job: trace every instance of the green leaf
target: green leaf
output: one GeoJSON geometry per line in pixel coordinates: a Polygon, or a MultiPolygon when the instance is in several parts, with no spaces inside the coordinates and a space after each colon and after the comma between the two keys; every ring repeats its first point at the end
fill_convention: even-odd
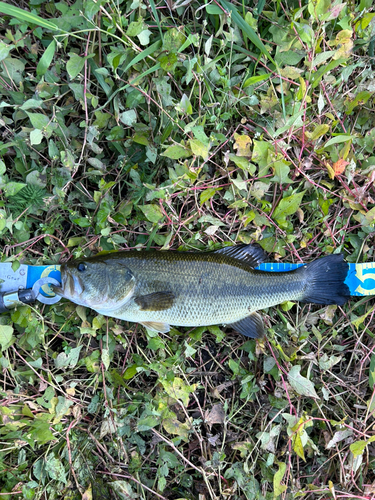
{"type": "Polygon", "coordinates": [[[357,137],[354,135],[339,135],[335,137],[334,137],[326,142],[324,146],[324,149],[332,145],[349,141],[354,139],[357,137]]]}
{"type": "Polygon", "coordinates": [[[186,408],[189,402],[189,397],[190,393],[194,392],[196,388],[196,384],[191,385],[187,385],[181,378],[175,377],[172,382],[165,380],[162,381],[162,384],[167,394],[175,399],[182,401],[182,402],[186,408]]]}
{"type": "Polygon", "coordinates": [[[173,73],[175,69],[178,62],[177,56],[176,54],[171,52],[170,54],[159,56],[158,60],[160,63],[162,69],[167,72],[171,72],[173,73]]]}
{"type": "Polygon", "coordinates": [[[134,377],[137,373],[137,365],[135,364],[133,364],[126,369],[123,376],[124,380],[128,380],[134,377]]]}
{"type": "Polygon", "coordinates": [[[88,227],[90,227],[92,224],[91,220],[89,218],[85,217],[79,217],[81,218],[74,219],[73,222],[78,225],[78,226],[83,228],[88,227]]]}
{"type": "Polygon", "coordinates": [[[187,422],[181,422],[175,417],[170,416],[163,419],[162,424],[164,429],[170,434],[179,436],[188,441],[189,432],[191,425],[187,422]]]}
{"type": "Polygon", "coordinates": [[[20,105],[20,109],[26,111],[30,109],[41,108],[42,108],[43,102],[42,100],[38,99],[31,98],[24,102],[24,103],[21,107],[20,105]]]}
{"type": "Polygon", "coordinates": [[[55,52],[56,47],[56,43],[53,39],[52,41],[48,46],[39,61],[37,67],[36,71],[38,76],[40,76],[44,75],[47,71],[53,59],[55,52]]]}
{"type": "Polygon", "coordinates": [[[50,429],[50,423],[45,421],[38,417],[36,417],[34,421],[30,424],[31,431],[30,433],[31,437],[41,445],[46,443],[55,439],[55,437],[52,433],[50,429]]]}
{"type": "Polygon", "coordinates": [[[50,119],[49,117],[43,114],[39,113],[33,113],[27,112],[28,117],[29,116],[32,126],[36,129],[42,130],[43,129],[49,125],[50,119]]]}
{"type": "Polygon", "coordinates": [[[210,15],[223,15],[224,13],[223,9],[221,9],[218,5],[212,4],[211,3],[205,6],[206,12],[210,15]]]}
{"type": "Polygon", "coordinates": [[[14,196],[23,188],[28,185],[24,183],[14,182],[10,181],[12,182],[9,182],[4,186],[1,188],[4,190],[5,196],[10,197],[14,196]]]}
{"type": "Polygon", "coordinates": [[[329,370],[336,364],[341,361],[342,357],[343,356],[332,356],[328,357],[328,356],[325,352],[319,359],[319,367],[323,370],[329,370]]]}
{"type": "Polygon", "coordinates": [[[149,204],[147,205],[142,205],[138,207],[144,214],[148,220],[154,223],[156,223],[160,221],[164,216],[159,206],[154,204],[149,204]]]}
{"type": "Polygon", "coordinates": [[[262,74],[264,75],[259,75],[251,77],[245,80],[244,85],[243,83],[243,88],[245,88],[249,86],[254,85],[262,81],[269,79],[270,75],[268,74],[262,74]]]}
{"type": "Polygon", "coordinates": [[[353,454],[355,458],[363,454],[364,451],[367,445],[375,441],[375,436],[371,436],[368,440],[360,440],[355,442],[350,445],[350,450],[353,454]]]}
{"type": "Polygon", "coordinates": [[[347,115],[351,114],[354,108],[358,106],[362,106],[367,103],[369,99],[373,94],[373,92],[367,91],[362,91],[357,94],[353,100],[348,103],[345,112],[347,115]]]}
{"type": "MultiPolygon", "coordinates": [[[[351,323],[356,327],[357,331],[361,324],[363,324],[368,315],[373,312],[371,308],[365,313],[365,314],[352,320],[351,323]]],[[[366,215],[369,213],[368,211],[366,215]]]]}
{"type": "Polygon", "coordinates": [[[4,42],[0,41],[0,61],[4,60],[9,54],[10,52],[14,47],[13,45],[5,44],[4,42]]]}
{"type": "Polygon", "coordinates": [[[23,9],[17,8],[19,7],[12,6],[3,2],[0,2],[0,12],[9,16],[14,17],[22,21],[33,24],[52,30],[60,30],[56,25],[42,18],[23,9]]]}
{"type": "Polygon", "coordinates": [[[374,353],[371,357],[370,363],[369,374],[369,386],[372,391],[375,383],[375,355],[374,353]]]}
{"type": "Polygon", "coordinates": [[[209,153],[209,145],[204,144],[204,143],[197,139],[190,139],[189,142],[190,147],[194,155],[202,157],[205,160],[207,160],[209,153]]]}
{"type": "Polygon", "coordinates": [[[274,498],[276,498],[282,494],[283,493],[284,493],[288,486],[281,484],[282,480],[286,470],[286,464],[281,462],[276,462],[276,463],[279,467],[278,471],[275,474],[273,480],[273,487],[274,491],[273,492],[274,498]]]}
{"type": "Polygon", "coordinates": [[[176,144],[171,146],[170,146],[159,156],[163,156],[176,160],[189,157],[192,155],[191,151],[187,148],[183,146],[176,144]]]}
{"type": "Polygon", "coordinates": [[[66,69],[69,75],[71,80],[73,80],[81,71],[84,66],[85,62],[85,58],[83,58],[74,53],[70,53],[70,58],[66,65],[66,69]]]}
{"type": "Polygon", "coordinates": [[[329,0],[310,0],[308,3],[308,10],[311,16],[315,18],[316,21],[320,21],[318,20],[321,19],[323,15],[327,13],[329,8],[331,7],[331,1],[329,0]]]}
{"type": "Polygon", "coordinates": [[[141,52],[128,63],[124,70],[124,72],[126,72],[133,66],[139,62],[143,60],[152,54],[157,51],[161,44],[161,42],[157,41],[149,47],[141,52]]]}
{"type": "Polygon", "coordinates": [[[33,145],[37,145],[41,143],[44,137],[42,131],[38,129],[34,129],[34,130],[30,132],[30,144],[33,145]]]}
{"type": "Polygon", "coordinates": [[[14,335],[13,334],[13,327],[8,325],[0,325],[0,342],[1,350],[3,351],[7,349],[14,343],[16,339],[14,335]]]}
{"type": "Polygon", "coordinates": [[[165,348],[165,345],[163,341],[160,337],[156,336],[156,337],[151,338],[148,343],[147,348],[155,351],[159,349],[161,349],[165,348]]]}
{"type": "Polygon", "coordinates": [[[149,44],[150,38],[150,37],[152,33],[150,30],[146,29],[142,31],[137,36],[137,37],[139,40],[141,45],[145,46],[149,44]]]}
{"type": "Polygon", "coordinates": [[[285,220],[287,216],[294,214],[300,206],[303,197],[306,191],[302,191],[304,192],[294,194],[282,199],[277,206],[273,214],[273,218],[277,221],[282,221],[281,222],[285,220]]]}
{"type": "Polygon", "coordinates": [[[187,36],[181,31],[176,28],[169,28],[164,35],[163,48],[166,51],[177,53],[179,49],[183,44],[187,36]]]}
{"type": "Polygon", "coordinates": [[[290,169],[287,162],[283,160],[279,160],[279,161],[274,162],[273,167],[275,175],[274,176],[271,180],[277,182],[281,184],[289,184],[293,182],[289,177],[290,169]]]}
{"type": "Polygon", "coordinates": [[[329,129],[329,125],[327,124],[320,124],[322,125],[317,125],[312,132],[306,132],[306,136],[313,141],[317,140],[319,138],[327,133],[329,129]]]}
{"type": "Polygon", "coordinates": [[[149,430],[159,425],[160,425],[160,417],[155,415],[149,415],[147,416],[139,419],[137,423],[137,430],[140,432],[144,432],[149,430]]]}
{"type": "Polygon", "coordinates": [[[54,422],[58,422],[71,411],[69,409],[74,403],[70,400],[62,396],[58,396],[57,399],[57,403],[55,409],[55,415],[54,422]]]}
{"type": "Polygon", "coordinates": [[[138,35],[145,29],[145,25],[143,20],[144,19],[140,17],[138,21],[134,21],[130,23],[126,32],[126,35],[130,37],[134,37],[138,35]]]}
{"type": "Polygon", "coordinates": [[[223,188],[209,188],[201,192],[200,197],[200,205],[202,205],[212,197],[214,196],[216,192],[220,191],[223,188]]]}
{"type": "Polygon", "coordinates": [[[51,479],[55,479],[67,485],[67,480],[65,470],[61,461],[57,458],[51,453],[46,458],[45,465],[45,469],[51,479]]]}
{"type": "Polygon", "coordinates": [[[78,346],[80,347],[72,348],[67,355],[65,352],[63,352],[59,353],[55,359],[54,361],[57,369],[68,367],[73,368],[77,365],[79,357],[80,352],[83,346],[78,346]]]}
{"type": "Polygon", "coordinates": [[[330,58],[335,54],[335,51],[325,51],[316,55],[311,65],[314,69],[317,65],[318,66],[323,63],[330,58]]]}
{"type": "Polygon", "coordinates": [[[131,109],[120,114],[119,117],[121,122],[128,126],[132,126],[137,121],[137,117],[136,113],[134,109],[131,109]]]}
{"type": "Polygon", "coordinates": [[[311,381],[307,379],[300,374],[301,366],[298,365],[294,365],[288,374],[288,380],[290,384],[297,393],[305,396],[320,399],[315,390],[314,385],[311,381]]]}
{"type": "Polygon", "coordinates": [[[102,351],[101,358],[104,366],[106,370],[108,370],[110,363],[110,358],[109,351],[107,348],[103,348],[102,351]]]}

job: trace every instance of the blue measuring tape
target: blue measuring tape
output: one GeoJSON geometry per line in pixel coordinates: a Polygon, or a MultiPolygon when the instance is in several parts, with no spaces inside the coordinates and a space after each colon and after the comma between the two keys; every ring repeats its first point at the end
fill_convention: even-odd
{"type": "MultiPolygon", "coordinates": [[[[345,282],[349,288],[351,296],[368,296],[375,295],[375,261],[369,263],[349,264],[349,271],[345,282]]],[[[27,288],[32,288],[33,284],[40,278],[49,277],[61,282],[60,265],[51,265],[49,266],[27,266],[27,288]]],[[[277,263],[263,263],[255,269],[271,272],[276,272],[291,271],[305,264],[277,263]]],[[[53,296],[53,293],[47,284],[42,287],[41,293],[46,296],[53,296]]]]}

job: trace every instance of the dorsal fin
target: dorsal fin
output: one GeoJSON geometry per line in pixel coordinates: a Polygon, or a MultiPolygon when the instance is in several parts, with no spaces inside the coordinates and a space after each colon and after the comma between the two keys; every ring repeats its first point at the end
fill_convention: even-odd
{"type": "Polygon", "coordinates": [[[242,244],[229,247],[225,247],[214,252],[224,254],[229,257],[242,261],[254,268],[266,261],[267,257],[263,249],[259,245],[255,244],[242,244]]]}

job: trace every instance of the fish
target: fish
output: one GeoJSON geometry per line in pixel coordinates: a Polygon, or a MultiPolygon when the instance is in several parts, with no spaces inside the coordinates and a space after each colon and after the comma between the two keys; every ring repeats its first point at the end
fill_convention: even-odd
{"type": "Polygon", "coordinates": [[[254,269],[267,259],[265,252],[258,244],[240,244],[209,252],[191,252],[167,250],[161,251],[118,251],[69,262],[61,265],[61,287],[53,286],[54,292],[79,305],[88,307],[100,314],[129,322],[139,323],[153,331],[167,333],[172,326],[183,327],[195,327],[217,325],[225,325],[250,338],[261,338],[265,332],[263,320],[258,311],[288,301],[295,301],[327,305],[331,304],[344,305],[350,296],[349,288],[344,282],[350,268],[341,254],[333,254],[320,258],[294,270],[286,272],[270,272],[254,269]]]}

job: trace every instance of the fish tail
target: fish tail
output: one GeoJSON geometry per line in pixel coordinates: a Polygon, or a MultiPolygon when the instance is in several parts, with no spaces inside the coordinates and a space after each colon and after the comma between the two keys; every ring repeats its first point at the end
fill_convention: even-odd
{"type": "Polygon", "coordinates": [[[306,287],[301,301],[311,303],[328,305],[333,304],[342,305],[346,303],[350,296],[350,291],[347,285],[344,283],[349,270],[349,265],[343,259],[343,254],[333,254],[313,261],[299,270],[306,273],[306,287]]]}

